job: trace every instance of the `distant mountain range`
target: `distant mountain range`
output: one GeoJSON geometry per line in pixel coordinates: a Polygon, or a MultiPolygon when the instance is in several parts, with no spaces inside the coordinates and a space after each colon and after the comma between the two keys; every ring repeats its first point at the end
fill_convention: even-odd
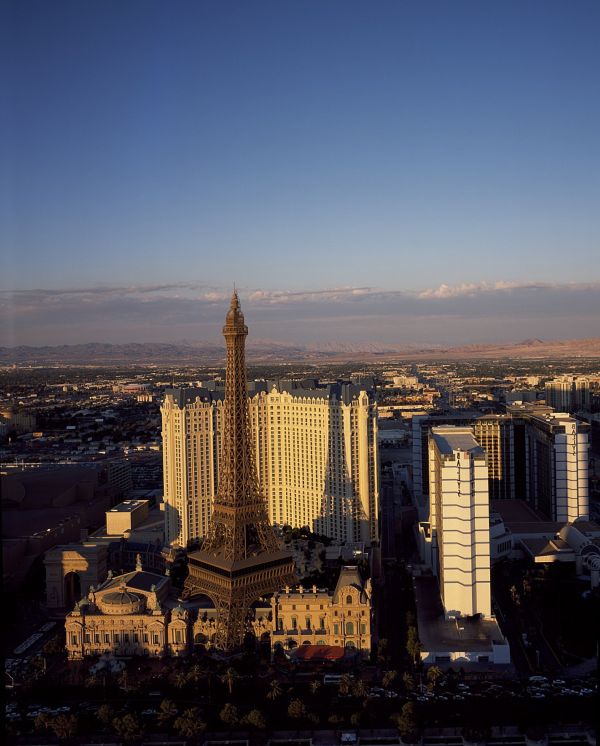
{"type": "MultiPolygon", "coordinates": [[[[406,345],[388,345],[373,343],[360,343],[286,344],[263,340],[250,340],[247,350],[248,360],[253,363],[317,362],[342,362],[356,359],[375,361],[387,358],[394,359],[420,360],[444,358],[463,359],[600,357],[600,338],[551,341],[529,339],[515,343],[466,345],[453,347],[406,345]]],[[[98,343],[36,347],[30,346],[0,347],[0,364],[124,365],[131,364],[222,364],[225,356],[224,346],[216,343],[183,341],[174,343],[142,343],[120,344],[98,343]]]]}

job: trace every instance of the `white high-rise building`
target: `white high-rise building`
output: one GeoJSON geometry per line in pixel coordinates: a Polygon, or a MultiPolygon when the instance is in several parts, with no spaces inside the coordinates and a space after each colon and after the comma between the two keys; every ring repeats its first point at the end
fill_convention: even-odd
{"type": "MultiPolygon", "coordinates": [[[[256,382],[250,386],[250,420],[257,458],[257,471],[261,490],[267,499],[270,521],[276,525],[307,526],[313,531],[341,541],[370,543],[378,538],[379,466],[377,439],[377,413],[372,394],[354,385],[304,386],[294,382],[269,383],[256,382]]],[[[205,535],[218,483],[218,467],[223,400],[222,391],[203,389],[168,389],[161,409],[162,425],[166,535],[168,542],[182,546],[205,535]]]]}
{"type": "Polygon", "coordinates": [[[542,416],[530,417],[525,433],[526,463],[526,474],[529,503],[555,521],[571,522],[580,519],[589,520],[589,426],[564,413],[555,412],[542,416]]]}
{"type": "Polygon", "coordinates": [[[466,427],[443,426],[432,428],[429,438],[429,463],[430,509],[429,531],[431,544],[431,563],[439,578],[441,596],[446,617],[471,616],[479,613],[486,618],[491,617],[490,566],[490,525],[487,457],[484,450],[475,439],[472,428],[466,427]]]}

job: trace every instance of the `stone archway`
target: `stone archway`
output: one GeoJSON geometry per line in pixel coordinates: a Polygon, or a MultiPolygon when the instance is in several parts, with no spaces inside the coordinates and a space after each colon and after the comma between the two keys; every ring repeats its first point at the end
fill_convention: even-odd
{"type": "Polygon", "coordinates": [[[80,600],[82,596],[81,581],[79,574],[75,571],[69,571],[64,577],[64,584],[63,595],[66,608],[72,609],[76,602],[80,600]]]}
{"type": "Polygon", "coordinates": [[[46,552],[44,559],[46,570],[46,600],[48,609],[66,609],[71,610],[75,601],[87,594],[90,585],[98,585],[106,579],[108,570],[107,562],[108,558],[108,551],[106,545],[100,545],[89,543],[78,545],[60,545],[46,552]],[[74,586],[76,582],[74,578],[67,582],[67,577],[72,574],[79,578],[79,589],[74,586]]]}

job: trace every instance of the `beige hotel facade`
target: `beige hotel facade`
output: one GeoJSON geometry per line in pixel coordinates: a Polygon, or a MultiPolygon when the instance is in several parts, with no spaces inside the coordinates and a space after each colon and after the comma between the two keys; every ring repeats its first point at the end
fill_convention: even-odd
{"type": "MultiPolygon", "coordinates": [[[[343,542],[362,542],[368,545],[378,538],[379,462],[377,439],[377,411],[373,393],[350,384],[320,385],[315,383],[257,381],[249,384],[249,418],[257,461],[256,465],[260,488],[267,499],[270,521],[275,525],[307,526],[313,531],[343,542]]],[[[224,399],[218,383],[211,388],[168,389],[161,409],[162,428],[166,541],[172,545],[184,546],[206,534],[218,483],[218,468],[224,399]]]]}

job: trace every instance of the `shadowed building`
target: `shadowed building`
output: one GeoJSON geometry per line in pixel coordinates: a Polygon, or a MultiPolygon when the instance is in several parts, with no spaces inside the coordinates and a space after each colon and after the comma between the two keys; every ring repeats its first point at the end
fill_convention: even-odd
{"type": "Polygon", "coordinates": [[[223,436],[218,491],[208,531],[201,550],[190,554],[188,564],[189,574],[185,582],[184,598],[205,594],[212,600],[218,612],[214,646],[229,651],[242,644],[247,628],[251,604],[261,596],[275,592],[293,578],[293,562],[290,554],[283,550],[269,522],[266,501],[260,491],[256,474],[248,415],[248,403],[246,390],[245,341],[247,330],[237,294],[234,292],[223,331],[227,346],[227,357],[223,436]]]}

